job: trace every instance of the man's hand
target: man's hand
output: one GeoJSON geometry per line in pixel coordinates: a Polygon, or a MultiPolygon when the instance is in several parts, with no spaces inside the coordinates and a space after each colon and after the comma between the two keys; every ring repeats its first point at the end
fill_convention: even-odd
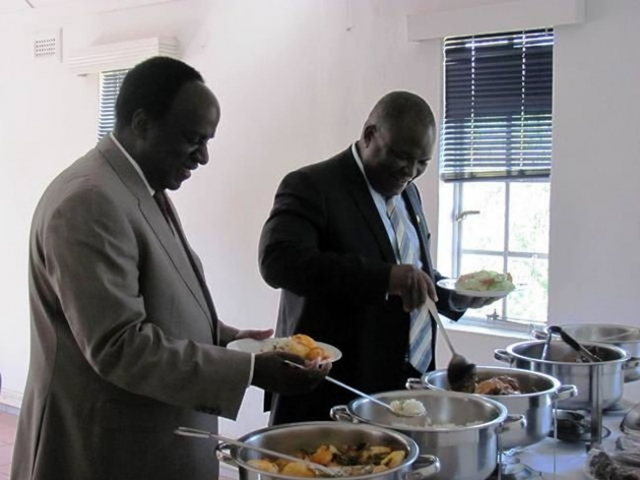
{"type": "Polygon", "coordinates": [[[394,295],[398,295],[402,298],[404,311],[409,312],[421,306],[425,303],[427,297],[430,297],[436,303],[438,299],[435,287],[432,281],[426,273],[422,270],[413,265],[405,264],[392,266],[390,274],[388,293],[394,295]]]}
{"type": "Polygon", "coordinates": [[[321,364],[313,363],[305,364],[304,359],[297,355],[291,353],[278,351],[270,351],[255,355],[254,373],[252,385],[274,393],[287,394],[296,394],[309,392],[316,387],[328,373],[331,367],[330,363],[321,364]],[[302,368],[287,364],[285,360],[302,366],[302,368]]]}
{"type": "Polygon", "coordinates": [[[263,340],[271,337],[274,333],[273,329],[268,329],[264,330],[241,330],[234,336],[233,340],[237,340],[247,338],[251,338],[257,340],[263,340]]]}

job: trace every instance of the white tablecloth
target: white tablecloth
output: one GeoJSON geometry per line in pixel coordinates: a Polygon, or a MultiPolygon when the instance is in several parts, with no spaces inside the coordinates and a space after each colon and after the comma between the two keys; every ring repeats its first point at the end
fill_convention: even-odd
{"type": "MultiPolygon", "coordinates": [[[[534,469],[542,474],[544,480],[584,480],[588,478],[583,470],[587,460],[587,449],[584,443],[569,443],[548,438],[535,445],[529,447],[516,455],[520,462],[534,469]]],[[[603,440],[602,444],[605,448],[612,445],[620,434],[620,425],[623,415],[619,414],[606,415],[603,419],[603,424],[611,430],[611,435],[603,440]]]]}

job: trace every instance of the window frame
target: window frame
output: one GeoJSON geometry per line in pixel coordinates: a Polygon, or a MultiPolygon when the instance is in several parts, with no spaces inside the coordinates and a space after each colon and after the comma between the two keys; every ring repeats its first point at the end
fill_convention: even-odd
{"type": "MultiPolygon", "coordinates": [[[[550,175],[513,176],[507,175],[494,177],[470,176],[456,179],[442,178],[445,146],[444,142],[447,90],[445,54],[445,41],[441,48],[443,59],[442,86],[442,121],[443,127],[440,132],[439,167],[440,202],[439,241],[438,259],[445,259],[443,270],[451,272],[452,277],[457,277],[461,274],[460,265],[464,254],[475,254],[499,257],[505,272],[510,259],[518,258],[545,259],[548,268],[549,253],[547,244],[546,252],[526,251],[510,251],[510,238],[513,234],[513,229],[509,222],[513,207],[510,202],[512,183],[520,181],[528,183],[550,183],[550,175]],[[462,204],[462,193],[466,185],[484,181],[504,183],[504,196],[505,220],[503,234],[504,250],[464,249],[462,234],[465,212],[461,212],[462,204]],[[443,203],[443,193],[451,196],[443,203]],[[462,213],[463,219],[458,219],[462,213]],[[448,242],[450,247],[444,247],[448,242]]],[[[480,315],[474,309],[461,318],[462,325],[485,327],[490,324],[494,329],[496,325],[509,332],[530,333],[532,329],[548,322],[547,314],[543,320],[509,318],[509,301],[506,297],[500,308],[499,315],[480,315]]],[[[505,151],[509,148],[511,140],[509,126],[513,124],[505,116],[505,143],[502,144],[505,151]]],[[[555,34],[552,27],[548,29],[532,29],[537,32],[544,30],[552,34],[552,59],[555,46],[555,34]]],[[[552,135],[554,118],[552,109],[549,113],[550,131],[546,135],[552,135]]],[[[508,35],[516,32],[502,32],[497,35],[508,35]]],[[[552,62],[550,75],[553,82],[553,64],[552,62]]],[[[548,289],[546,309],[548,313],[548,289]]],[[[508,158],[504,164],[509,164],[508,158]]],[[[549,175],[551,167],[549,162],[549,175]]],[[[523,35],[528,31],[522,31],[523,35]]]]}
{"type": "Polygon", "coordinates": [[[99,140],[112,131],[115,126],[116,118],[116,103],[120,88],[123,80],[130,68],[100,71],[99,76],[98,116],[97,123],[97,136],[99,140]]]}

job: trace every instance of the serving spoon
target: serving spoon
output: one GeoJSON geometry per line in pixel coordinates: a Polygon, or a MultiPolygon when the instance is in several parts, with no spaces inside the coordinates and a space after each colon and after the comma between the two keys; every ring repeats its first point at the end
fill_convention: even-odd
{"type": "Polygon", "coordinates": [[[547,331],[551,334],[556,333],[560,335],[561,339],[584,357],[590,362],[602,362],[603,360],[597,355],[591,352],[586,348],[578,342],[570,335],[564,331],[561,327],[557,326],[549,326],[547,331]]]}
{"type": "Polygon", "coordinates": [[[435,304],[431,298],[427,298],[426,303],[429,311],[434,318],[445,341],[452,354],[450,361],[447,368],[447,379],[453,391],[473,393],[475,389],[475,377],[476,365],[467,361],[465,357],[456,352],[440,317],[435,304]]]}
{"type": "Polygon", "coordinates": [[[332,468],[297,457],[262,447],[250,444],[212,432],[188,427],[179,427],[173,431],[175,434],[185,436],[209,439],[210,438],[224,442],[228,444],[256,451],[262,454],[287,460],[292,462],[304,464],[314,472],[330,477],[338,477],[342,476],[341,472],[337,469],[332,468]]]}
{"type": "MultiPolygon", "coordinates": [[[[328,381],[372,402],[383,407],[384,408],[395,415],[405,417],[421,417],[425,415],[424,413],[413,414],[405,413],[404,412],[395,410],[391,405],[363,392],[340,381],[329,376],[323,377],[328,381]]],[[[283,360],[288,364],[300,368],[305,368],[304,366],[287,360],[283,360]]]]}

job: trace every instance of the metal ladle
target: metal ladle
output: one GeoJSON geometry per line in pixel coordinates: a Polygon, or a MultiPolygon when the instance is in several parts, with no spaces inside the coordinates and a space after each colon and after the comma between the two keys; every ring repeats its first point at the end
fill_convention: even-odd
{"type": "Polygon", "coordinates": [[[292,462],[304,464],[313,471],[330,477],[339,477],[343,474],[338,470],[293,456],[265,448],[243,442],[208,431],[186,427],[179,427],[173,432],[178,435],[208,439],[210,438],[222,441],[228,444],[256,451],[263,454],[270,456],[284,459],[292,462]]]}
{"type": "MultiPolygon", "coordinates": [[[[398,411],[394,409],[391,405],[376,398],[344,383],[329,376],[324,376],[325,380],[335,384],[357,395],[366,399],[383,407],[393,414],[398,416],[415,418],[425,416],[422,413],[414,415],[409,414],[398,411]]],[[[305,368],[304,366],[296,363],[285,360],[285,363],[300,368],[305,368]]]]}
{"type": "Polygon", "coordinates": [[[447,379],[453,390],[460,391],[468,391],[475,390],[475,369],[476,365],[467,361],[465,357],[457,353],[454,348],[440,317],[435,304],[431,298],[427,298],[426,303],[428,309],[430,313],[434,318],[442,335],[452,354],[447,370],[447,379]]]}
{"type": "Polygon", "coordinates": [[[602,362],[603,360],[598,356],[590,351],[578,342],[570,335],[564,331],[561,327],[557,326],[549,326],[548,329],[549,334],[555,333],[559,334],[562,340],[587,359],[591,362],[602,362]]]}

